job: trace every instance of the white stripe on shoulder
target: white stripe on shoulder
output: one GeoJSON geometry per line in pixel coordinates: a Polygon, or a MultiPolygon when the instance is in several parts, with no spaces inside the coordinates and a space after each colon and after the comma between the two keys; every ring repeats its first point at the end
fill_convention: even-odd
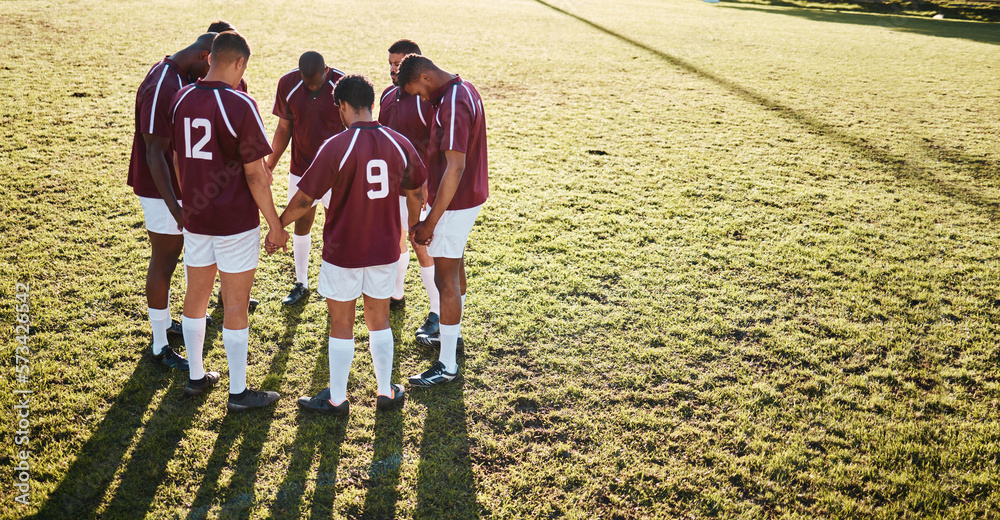
{"type": "Polygon", "coordinates": [[[252,99],[245,93],[233,89],[227,88],[226,91],[236,95],[247,103],[257,122],[262,135],[267,135],[267,132],[263,123],[256,105],[252,99]]]}
{"type": "Polygon", "coordinates": [[[174,110],[171,116],[171,122],[174,123],[174,117],[176,110],[180,105],[184,99],[190,92],[194,90],[194,85],[190,85],[181,91],[183,92],[177,102],[174,106],[174,110]]]}
{"type": "Polygon", "coordinates": [[[165,62],[162,62],[162,69],[163,69],[154,92],[154,96],[152,106],[152,111],[150,119],[150,123],[149,134],[153,134],[154,130],[155,118],[155,113],[157,105],[160,88],[164,79],[169,68],[165,62]]]}
{"type": "Polygon", "coordinates": [[[404,166],[409,167],[409,162],[405,153],[399,143],[394,139],[390,133],[386,131],[384,127],[379,127],[379,129],[392,143],[400,154],[404,162],[404,166]]]}
{"type": "Polygon", "coordinates": [[[415,102],[417,107],[417,112],[419,116],[421,121],[425,127],[428,126],[423,114],[421,106],[422,102],[420,96],[411,96],[415,98],[415,102]]]}
{"type": "Polygon", "coordinates": [[[183,88],[184,85],[181,77],[180,74],[177,74],[178,81],[179,85],[179,88],[183,88]]]}
{"type": "Polygon", "coordinates": [[[328,83],[333,87],[335,87],[336,86],[334,82],[332,80],[328,80],[328,83]]]}
{"type": "Polygon", "coordinates": [[[293,87],[285,99],[287,103],[293,94],[299,87],[303,85],[303,81],[301,79],[296,85],[294,88],[293,87]]]}
{"type": "Polygon", "coordinates": [[[339,165],[338,170],[342,169],[347,159],[352,151],[358,136],[360,133],[360,129],[356,129],[354,134],[347,150],[339,165]]]}
{"type": "Polygon", "coordinates": [[[386,98],[393,94],[399,88],[395,86],[394,86],[385,93],[380,100],[380,104],[386,100],[386,98]]]}
{"type": "Polygon", "coordinates": [[[227,114],[224,106],[222,102],[220,94],[218,89],[214,89],[214,94],[221,113],[226,126],[233,137],[237,137],[234,128],[232,126],[227,114]]]}
{"type": "Polygon", "coordinates": [[[448,149],[453,150],[454,148],[454,136],[455,116],[456,106],[457,88],[452,88],[451,107],[450,135],[450,144],[448,149]]]}
{"type": "Polygon", "coordinates": [[[469,97],[469,101],[472,109],[473,115],[472,113],[474,119],[476,116],[477,109],[474,97],[473,97],[471,92],[468,88],[463,81],[462,85],[469,97]]]}
{"type": "Polygon", "coordinates": [[[283,77],[279,78],[279,81],[285,77],[293,74],[298,72],[299,70],[300,69],[296,68],[288,72],[281,76],[283,77]]]}

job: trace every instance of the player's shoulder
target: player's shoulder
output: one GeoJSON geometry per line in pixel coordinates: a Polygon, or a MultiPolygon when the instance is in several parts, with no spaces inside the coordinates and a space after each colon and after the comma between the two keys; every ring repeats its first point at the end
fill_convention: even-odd
{"type": "Polygon", "coordinates": [[[344,71],[330,66],[330,81],[336,83],[340,79],[347,75],[344,71]]]}
{"type": "Polygon", "coordinates": [[[380,97],[380,104],[384,103],[388,100],[395,98],[398,88],[398,87],[394,85],[390,85],[383,91],[380,97]]]}
{"type": "Polygon", "coordinates": [[[301,79],[298,68],[295,68],[281,76],[278,81],[278,91],[288,90],[295,86],[301,79]]]}

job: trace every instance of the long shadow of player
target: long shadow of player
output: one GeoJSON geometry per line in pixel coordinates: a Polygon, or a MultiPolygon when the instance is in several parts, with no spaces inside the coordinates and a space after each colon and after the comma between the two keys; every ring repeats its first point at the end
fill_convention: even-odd
{"type": "MultiPolygon", "coordinates": [[[[178,442],[190,425],[197,408],[174,399],[182,394],[186,379],[184,372],[171,372],[150,362],[148,353],[144,351],[133,372],[105,414],[101,423],[78,451],[79,455],[62,480],[33,518],[82,518],[94,516],[118,469],[124,464],[129,464],[105,516],[110,518],[122,508],[133,513],[124,516],[138,515],[140,511],[149,511],[158,483],[162,482],[168,462],[172,459],[178,442]],[[167,394],[149,422],[144,425],[143,418],[155,395],[169,385],[167,394]],[[124,457],[139,429],[144,429],[137,447],[127,462],[124,457]]],[[[180,339],[174,339],[171,343],[176,347],[180,339]]]]}
{"type": "MultiPolygon", "coordinates": [[[[440,388],[416,389],[410,395],[413,402],[426,408],[426,415],[420,450],[420,460],[417,471],[417,507],[413,517],[419,519],[435,519],[450,518],[475,519],[480,517],[480,507],[476,499],[477,493],[475,479],[472,471],[464,394],[464,379],[461,378],[440,388]]],[[[460,373],[464,373],[464,360],[459,359],[460,373]]]]}

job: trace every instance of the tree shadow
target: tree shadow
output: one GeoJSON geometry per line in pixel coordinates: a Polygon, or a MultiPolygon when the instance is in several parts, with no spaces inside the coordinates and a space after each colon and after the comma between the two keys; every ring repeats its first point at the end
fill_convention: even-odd
{"type": "MultiPolygon", "coordinates": [[[[411,398],[415,403],[426,408],[417,474],[417,501],[414,519],[478,519],[481,515],[480,506],[477,501],[477,490],[470,457],[470,442],[466,420],[466,410],[464,400],[464,377],[442,387],[425,389],[414,389],[411,398]]],[[[460,358],[460,373],[464,373],[465,362],[460,358]]]]}
{"type": "Polygon", "coordinates": [[[944,148],[925,138],[915,140],[921,148],[919,156],[895,154],[873,145],[809,114],[781,103],[765,95],[701,68],[685,60],[649,46],[603,26],[541,0],[534,0],[539,4],[577,20],[597,30],[656,56],[673,66],[711,81],[748,102],[754,103],[802,128],[825,138],[835,144],[846,148],[859,157],[876,161],[897,178],[947,197],[975,206],[995,220],[1000,219],[1000,202],[975,190],[934,177],[935,161],[948,163],[965,168],[971,166],[974,170],[972,176],[978,179],[1000,180],[1000,164],[983,158],[944,148]]]}
{"type": "MultiPolygon", "coordinates": [[[[147,353],[143,351],[143,358],[136,365],[133,372],[105,414],[100,424],[78,451],[79,454],[57,487],[33,517],[38,519],[95,517],[105,494],[124,458],[135,435],[143,425],[142,420],[156,393],[169,386],[169,394],[179,393],[186,379],[180,384],[179,371],[175,374],[151,365],[147,353]]],[[[176,415],[155,413],[154,418],[147,424],[138,448],[153,458],[142,462],[152,466],[152,474],[162,474],[176,446],[172,446],[165,453],[157,453],[154,444],[159,439],[171,440],[185,431],[196,408],[179,411],[181,423],[176,429],[169,424],[176,415]]],[[[155,491],[155,485],[151,490],[143,488],[137,500],[149,504],[155,491]]],[[[127,469],[124,485],[138,478],[139,467],[130,463],[131,474],[127,469]]],[[[117,493],[134,491],[130,489],[117,493]]]]}
{"type": "MultiPolygon", "coordinates": [[[[859,12],[835,12],[836,7],[832,5],[829,9],[800,7],[789,4],[776,3],[774,7],[767,7],[727,2],[719,6],[726,8],[798,17],[820,22],[836,23],[871,26],[879,26],[889,30],[943,38],[954,38],[1000,46],[1000,33],[994,24],[961,20],[940,20],[911,16],[884,14],[874,14],[859,12]]],[[[928,4],[928,10],[941,10],[928,4]]]]}

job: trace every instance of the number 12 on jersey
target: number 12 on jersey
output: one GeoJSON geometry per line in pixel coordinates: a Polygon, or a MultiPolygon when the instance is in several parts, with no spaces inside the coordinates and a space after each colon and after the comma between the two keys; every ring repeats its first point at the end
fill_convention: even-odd
{"type": "Polygon", "coordinates": [[[373,185],[378,185],[378,190],[371,189],[367,191],[368,198],[373,200],[387,197],[389,190],[389,185],[388,166],[385,160],[379,159],[374,159],[367,162],[367,181],[373,185]]]}
{"type": "Polygon", "coordinates": [[[208,119],[202,118],[197,118],[192,121],[189,117],[184,117],[185,154],[186,158],[207,160],[212,160],[213,156],[212,152],[203,150],[203,147],[209,142],[211,134],[211,123],[208,119]],[[204,134],[200,140],[192,146],[192,128],[197,129],[204,129],[204,134]]]}

